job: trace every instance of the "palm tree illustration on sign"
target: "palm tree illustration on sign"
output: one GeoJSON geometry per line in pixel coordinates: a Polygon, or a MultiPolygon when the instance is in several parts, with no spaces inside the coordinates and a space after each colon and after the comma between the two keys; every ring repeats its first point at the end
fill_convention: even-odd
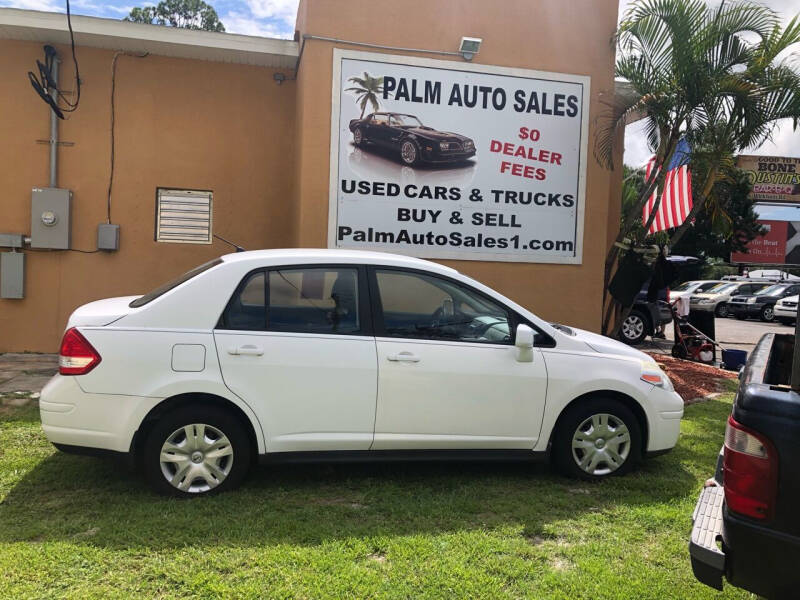
{"type": "Polygon", "coordinates": [[[368,103],[372,105],[374,111],[378,111],[380,107],[377,95],[383,93],[383,77],[372,77],[365,71],[362,77],[351,77],[347,80],[357,86],[349,87],[345,91],[355,92],[356,96],[356,103],[361,107],[361,118],[363,118],[368,103]]]}

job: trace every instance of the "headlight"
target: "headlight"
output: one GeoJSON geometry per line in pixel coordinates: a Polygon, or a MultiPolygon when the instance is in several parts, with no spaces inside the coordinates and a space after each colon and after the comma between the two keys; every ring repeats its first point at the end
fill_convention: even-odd
{"type": "Polygon", "coordinates": [[[757,302],[757,298],[753,297],[754,298],[750,298],[747,300],[747,304],[754,304],[757,302]]]}
{"type": "Polygon", "coordinates": [[[655,362],[642,362],[642,373],[640,377],[641,380],[652,385],[660,387],[669,392],[674,392],[674,386],[669,378],[655,362]]]}
{"type": "Polygon", "coordinates": [[[440,145],[439,143],[440,150],[442,150],[444,151],[449,149],[449,143],[447,142],[440,142],[440,145]]]}
{"type": "Polygon", "coordinates": [[[464,148],[467,149],[471,149],[474,145],[474,144],[472,140],[468,140],[464,142],[464,148]]]}
{"type": "Polygon", "coordinates": [[[714,302],[714,300],[707,298],[703,299],[700,299],[699,302],[701,304],[709,304],[714,302]]]}

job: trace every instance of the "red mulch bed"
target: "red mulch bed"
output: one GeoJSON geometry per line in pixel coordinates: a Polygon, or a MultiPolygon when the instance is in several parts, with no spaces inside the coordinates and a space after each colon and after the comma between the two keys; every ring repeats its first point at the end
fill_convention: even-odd
{"type": "Polygon", "coordinates": [[[683,398],[685,403],[688,404],[705,399],[707,396],[727,390],[723,380],[737,378],[737,372],[728,371],[708,365],[659,354],[650,354],[670,378],[678,394],[683,398]]]}

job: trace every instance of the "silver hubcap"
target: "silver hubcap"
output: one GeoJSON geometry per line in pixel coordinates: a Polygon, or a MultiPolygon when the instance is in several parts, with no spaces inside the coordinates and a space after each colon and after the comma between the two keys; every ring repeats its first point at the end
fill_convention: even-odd
{"type": "Polygon", "coordinates": [[[412,142],[404,142],[401,148],[401,155],[404,161],[405,162],[410,164],[414,162],[416,158],[417,153],[416,148],[412,142]]]}
{"type": "Polygon", "coordinates": [[[226,479],[233,466],[233,451],[230,441],[218,428],[205,424],[190,424],[176,430],[169,436],[162,446],[160,457],[161,472],[172,486],[184,492],[195,493],[205,492],[216,487],[226,479]]]}
{"type": "Polygon", "coordinates": [[[642,335],[644,328],[644,324],[641,318],[637,316],[628,316],[623,323],[622,328],[623,335],[628,339],[635,339],[642,335]]]}
{"type": "Polygon", "coordinates": [[[770,321],[773,317],[773,312],[772,308],[765,308],[764,311],[764,318],[770,321]]]}
{"type": "Polygon", "coordinates": [[[577,465],[586,473],[597,476],[606,475],[615,471],[625,463],[630,451],[630,433],[624,422],[613,415],[604,413],[591,416],[580,424],[573,435],[572,444],[572,455],[577,465]]]}
{"type": "Polygon", "coordinates": [[[354,133],[354,141],[356,145],[357,145],[361,144],[362,138],[362,134],[360,129],[356,129],[354,133]]]}
{"type": "Polygon", "coordinates": [[[727,316],[728,312],[728,308],[726,304],[721,304],[718,308],[718,312],[719,316],[723,317],[727,316]]]}

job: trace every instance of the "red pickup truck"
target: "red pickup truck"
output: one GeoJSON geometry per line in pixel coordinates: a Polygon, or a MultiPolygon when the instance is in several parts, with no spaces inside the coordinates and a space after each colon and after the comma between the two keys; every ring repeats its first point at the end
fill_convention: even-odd
{"type": "Polygon", "coordinates": [[[693,572],[699,581],[720,590],[723,586],[723,578],[733,585],[768,598],[800,598],[800,395],[790,389],[794,335],[767,334],[760,340],[740,376],[740,382],[726,430],[724,445],[718,457],[716,472],[703,489],[695,509],[689,547],[693,572]]]}

